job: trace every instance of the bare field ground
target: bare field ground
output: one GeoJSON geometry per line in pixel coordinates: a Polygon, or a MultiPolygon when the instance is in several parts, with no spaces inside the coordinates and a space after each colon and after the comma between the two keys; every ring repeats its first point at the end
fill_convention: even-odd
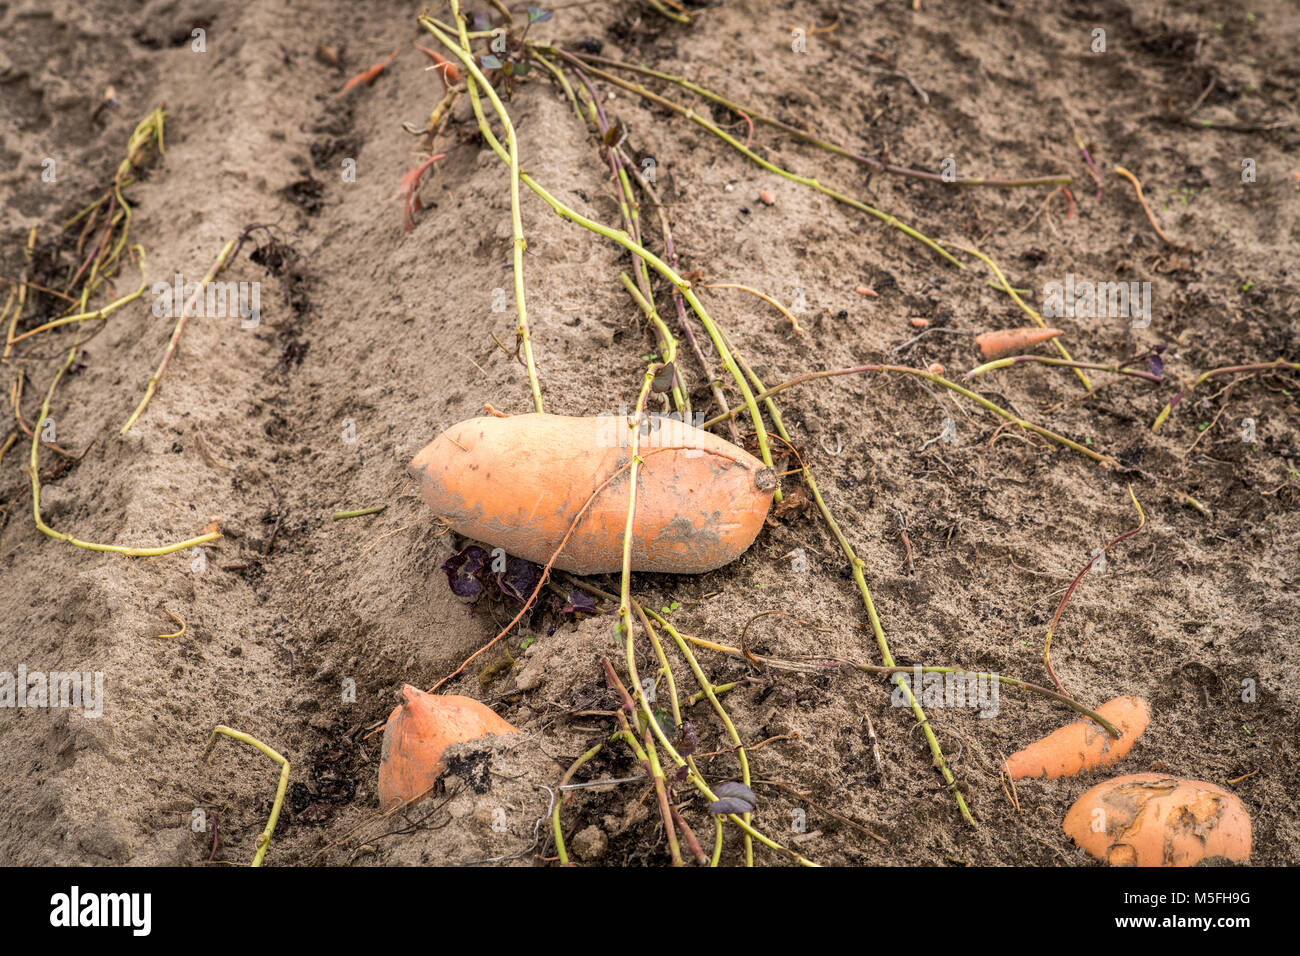
{"type": "MultiPolygon", "coordinates": [[[[211,728],[224,723],[268,743],[292,762],[291,783],[267,864],[543,864],[556,856],[546,787],[614,728],[601,658],[623,659],[608,616],[515,631],[443,689],[487,701],[520,734],[460,747],[434,800],[378,820],[376,733],[404,683],[429,688],[492,638],[518,607],[460,604],[439,566],[460,547],[406,483],[406,462],[449,424],[495,409],[533,411],[526,369],[515,359],[509,178],[461,96],[437,137],[412,231],[404,231],[400,181],[422,157],[416,135],[443,94],[415,3],[0,1],[0,303],[22,276],[31,285],[15,335],[66,313],[62,291],[86,252],[60,226],[104,192],[140,119],[165,103],[165,153],[146,156],[126,191],[150,289],[103,320],[56,327],[16,343],[4,365],[8,445],[0,464],[0,671],[90,671],[105,675],[102,717],[67,708],[0,708],[0,863],[193,864],[249,861],[270,809],[279,768],[230,739],[201,759],[211,728]],[[251,223],[260,223],[221,279],[259,284],[260,321],[195,317],[141,419],[123,435],[176,321],[156,314],[154,283],[195,282],[251,223]],[[60,449],[40,448],[43,520],[83,541],[149,547],[197,536],[215,518],[221,539],[156,558],[94,552],[42,534],[33,522],[27,428],[50,419],[60,449]],[[397,47],[401,54],[369,85],[338,91],[397,47]],[[42,403],[73,342],[90,332],[41,417],[42,403]],[[332,513],[383,503],[382,513],[336,522],[332,513]]],[[[1130,484],[1147,523],[1080,582],[1052,640],[1061,682],[1087,707],[1125,693],[1150,700],[1152,723],[1123,763],[1096,776],[1020,783],[1013,806],[998,775],[1004,757],[1074,716],[1048,699],[1003,686],[996,715],[934,705],[929,720],[977,824],[965,823],[910,710],[895,706],[889,680],[845,667],[792,673],[701,649],[699,657],[750,750],[759,827],[820,864],[1092,866],[1060,829],[1071,802],[1105,775],[1155,770],[1227,786],[1254,817],[1254,864],[1296,864],[1300,599],[1300,373],[1280,369],[1214,378],[1185,398],[1158,432],[1150,425],[1177,389],[1210,368],[1300,358],[1299,14],[1293,3],[986,2],[715,2],[682,25],[633,0],[560,5],[528,38],[674,73],[876,160],[964,177],[1073,176],[1069,189],[968,187],[879,172],[758,123],[751,148],[772,163],[864,201],[935,239],[980,246],[1040,310],[1049,282],[1150,282],[1151,321],[1108,315],[1053,318],[1076,360],[1121,363],[1163,345],[1163,382],[1092,371],[1093,396],[1068,369],[1023,363],[963,383],[997,404],[1119,462],[1110,468],[1002,422],[966,397],[911,375],[860,374],[808,382],[777,396],[787,429],[857,555],[894,655],[901,663],[947,664],[1045,683],[1043,639],[1064,590],[1097,549],[1136,524],[1130,484]],[[1167,241],[1156,234],[1117,165],[1135,173],[1167,241]],[[1084,165],[1075,131],[1100,170],[1100,187],[1084,165]]],[[[759,166],[690,120],[593,76],[604,110],[654,166],[684,275],[757,288],[796,312],[802,336],[777,309],[739,289],[698,289],[702,302],[765,383],[861,364],[942,365],[953,381],[980,362],[975,334],[1029,323],[973,256],[961,270],[885,223],[759,166]]],[[[743,560],[702,576],[634,574],[631,592],[686,633],[777,659],[881,659],[841,546],[814,507],[775,513],[743,560]]],[[[521,201],[529,323],[547,411],[590,416],[633,405],[655,336],[618,278],[634,264],[620,246],[562,219],[526,188],[521,201]]],[[[584,217],[622,227],[602,144],[544,69],[533,67],[508,99],[524,170],[584,217]]],[[[561,814],[570,852],[602,865],[663,865],[669,858],[653,792],[643,782],[575,791],[561,814]]],[[[706,776],[720,782],[741,772],[727,732],[705,702],[687,708],[706,776]]],[[[671,84],[640,78],[745,142],[746,121],[671,84]]],[[[697,412],[719,411],[700,366],[685,347],[677,363],[697,412]]],[[[607,746],[577,780],[639,775],[626,748],[607,746]]],[[[711,850],[708,805],[678,783],[682,814],[711,850]]],[[[135,290],[139,268],[127,262],[90,304],[95,309],[135,290]]],[[[647,245],[663,250],[655,213],[641,206],[647,245]]],[[[672,325],[671,286],[655,278],[656,302],[672,325]]],[[[734,828],[721,862],[744,862],[734,828]]],[[[700,689],[675,657],[683,698],[700,689]]],[[[646,673],[657,667],[643,635],[636,646],[646,673]]],[[[760,847],[759,865],[789,862],[760,847]]]]}

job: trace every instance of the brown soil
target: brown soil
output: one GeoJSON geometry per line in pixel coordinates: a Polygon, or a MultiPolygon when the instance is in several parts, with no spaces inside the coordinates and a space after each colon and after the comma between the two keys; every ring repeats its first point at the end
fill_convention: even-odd
{"type": "MultiPolygon", "coordinates": [[[[189,538],[218,516],[224,533],[197,572],[191,552],[142,559],[86,551],[41,535],[32,522],[25,435],[0,464],[0,669],[103,671],[107,701],[98,720],[69,709],[0,709],[0,863],[194,864],[214,859],[246,863],[269,810],[279,768],[228,738],[200,760],[212,726],[223,723],[262,739],[292,760],[292,784],[267,863],[534,863],[553,854],[547,793],[574,758],[611,731],[610,707],[599,658],[622,659],[607,617],[511,635],[447,688],[486,700],[521,734],[459,749],[443,790],[405,815],[376,821],[377,734],[403,682],[429,688],[488,640],[512,609],[460,605],[438,567],[458,546],[404,483],[406,461],[450,423],[496,409],[532,411],[525,369],[492,341],[513,338],[508,177],[460,101],[411,233],[403,232],[398,183],[419,158],[402,122],[423,123],[442,90],[412,41],[419,4],[160,0],[136,5],[15,0],[0,6],[0,277],[18,278],[31,225],[45,243],[112,178],[133,125],[160,101],[169,111],[165,153],[128,191],[151,282],[202,277],[224,243],[253,222],[272,224],[284,251],[249,258],[258,234],[222,278],[261,283],[261,326],[195,319],[144,417],[119,438],[173,327],[141,299],[113,314],[53,395],[58,444],[83,458],[46,474],[41,502],[48,523],[88,541],[147,546],[189,538]],[[333,94],[401,42],[406,50],[373,85],[333,94]],[[379,515],[334,522],[332,512],[388,501],[379,515]],[[320,44],[340,49],[338,67],[314,55],[320,44]],[[206,30],[206,53],[191,51],[192,27],[206,30]],[[508,312],[493,312],[494,289],[507,289],[508,312]],[[118,106],[97,108],[110,84],[118,106]]],[[[1124,462],[1118,471],[1010,429],[966,398],[905,376],[857,375],[804,384],[781,396],[785,421],[861,560],[896,658],[950,664],[1043,682],[1042,639],[1063,590],[1095,550],[1135,524],[1129,481],[1149,520],[1077,589],[1055,637],[1053,661],[1067,688],[1086,704],[1134,693],[1152,702],[1152,725],[1115,772],[1159,771],[1227,785],[1253,814],[1256,863],[1295,863],[1300,613],[1300,380],[1281,372],[1206,383],[1154,434],[1149,425],[1178,382],[1215,367],[1299,356],[1298,17],[1292,3],[938,2],[866,5],[726,0],[681,27],[640,2],[567,5],[529,35],[564,44],[598,38],[605,54],[674,72],[876,157],[932,171],[951,156],[960,176],[1074,175],[1073,204],[1049,189],[968,189],[875,173],[760,125],[754,143],[772,161],[865,200],[934,237],[979,243],[1037,303],[1051,280],[1151,281],[1154,316],[1148,329],[1121,318],[1056,319],[1077,358],[1114,363],[1166,342],[1164,385],[1124,377],[1088,400],[1070,371],[1026,364],[975,381],[984,396],[1124,462]],[[1173,247],[1157,237],[1115,165],[1134,171],[1173,247]],[[1072,122],[1104,173],[1100,199],[1071,135],[1072,122]],[[794,53],[790,28],[837,25],[794,53]],[[1093,28],[1107,29],[1107,52],[1090,52],[1093,28]],[[1256,161],[1257,182],[1242,183],[1241,159],[1256,161]]],[[[710,311],[769,386],[808,371],[872,362],[941,363],[954,379],[978,362],[973,334],[1027,323],[975,260],[961,272],[876,220],[757,167],[703,130],[618,90],[605,106],[657,164],[684,268],[805,304],[800,338],[774,309],[738,290],[703,291],[710,311]]],[[[888,683],[859,673],[789,674],[700,651],[715,682],[746,681],[724,699],[746,743],[779,737],[751,754],[759,784],[757,825],[823,864],[1089,864],[1060,830],[1069,804],[1097,778],[1020,783],[1016,811],[998,779],[1001,758],[1073,716],[1048,700],[1004,687],[997,717],[935,706],[929,716],[979,824],[964,825],[909,711],[892,707],[888,683]],[[867,719],[880,740],[884,776],[873,763],[867,719]]],[[[759,655],[880,660],[844,556],[815,510],[774,518],[742,561],[704,576],[636,575],[633,593],[695,636],[735,643],[755,612],[747,642],[759,655]]],[[[616,245],[563,221],[525,189],[522,202],[530,319],[548,411],[587,416],[632,403],[654,338],[617,279],[631,261],[616,245]]],[[[598,145],[540,69],[510,100],[525,168],[580,213],[613,225],[619,215],[598,145]]],[[[653,797],[638,783],[578,791],[562,818],[581,860],[659,866],[667,857],[653,797]]],[[[26,371],[21,414],[30,422],[75,332],[65,328],[20,342],[4,376],[26,371]]],[[[624,778],[640,771],[623,750],[608,748],[578,779],[624,778]]],[[[706,703],[689,711],[704,753],[730,746],[706,703]]],[[[29,264],[33,282],[63,276],[53,243],[29,264]]],[[[688,354],[681,363],[699,410],[713,412],[704,379],[688,354]]],[[[686,817],[711,846],[708,809],[682,789],[686,817]]],[[[19,330],[60,313],[60,303],[37,296],[19,330]]],[[[710,780],[735,778],[734,755],[703,758],[710,780]]],[[[694,103],[743,140],[745,123],[694,103]]],[[[722,861],[741,860],[733,830],[722,861]]],[[[114,295],[136,284],[128,265],[114,295]]]]}

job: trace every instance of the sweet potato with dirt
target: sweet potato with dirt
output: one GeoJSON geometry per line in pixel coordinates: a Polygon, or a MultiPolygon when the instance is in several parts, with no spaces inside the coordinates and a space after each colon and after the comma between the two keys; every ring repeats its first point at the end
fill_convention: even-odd
{"type": "Polygon", "coordinates": [[[433,786],[443,769],[442,756],[449,745],[478,739],[486,735],[504,735],[517,732],[514,727],[479,701],[462,696],[429,694],[405,684],[402,691],[404,700],[391,714],[384,731],[379,776],[379,794],[381,810],[387,811],[404,803],[417,801],[433,786]]]}
{"type": "MultiPolygon", "coordinates": [[[[632,426],[629,416],[573,417],[532,413],[506,417],[481,417],[455,424],[416,456],[410,466],[425,502],[460,534],[544,565],[574,528],[553,566],[583,575],[620,570],[627,517],[632,426]]],[[[734,561],[751,545],[764,523],[777,483],[774,473],[746,451],[718,437],[671,417],[652,417],[641,422],[637,444],[640,459],[631,556],[632,571],[701,573],[734,561]]]]}
{"type": "Polygon", "coordinates": [[[1154,773],[1142,773],[1115,777],[1086,791],[1068,811],[1063,827],[1066,834],[1091,855],[1112,865],[1190,867],[1204,859],[1217,858],[1245,861],[1251,854],[1251,819],[1240,798],[1215,784],[1154,773]]]}

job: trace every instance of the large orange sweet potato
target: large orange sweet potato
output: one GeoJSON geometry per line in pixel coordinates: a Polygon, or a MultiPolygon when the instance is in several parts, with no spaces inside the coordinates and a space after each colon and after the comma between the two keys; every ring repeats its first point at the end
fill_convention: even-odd
{"type": "Polygon", "coordinates": [[[1086,791],[1070,809],[1063,824],[1066,834],[1093,856],[1114,865],[1187,867],[1210,857],[1246,861],[1251,853],[1251,819],[1240,798],[1213,783],[1175,778],[1165,774],[1141,773],[1112,778],[1086,791]]]}
{"type": "MultiPolygon", "coordinates": [[[[626,415],[582,418],[533,413],[500,418],[480,417],[452,425],[410,463],[425,501],[459,533],[538,563],[547,563],[594,490],[629,461],[632,422],[626,415]]],[[[632,545],[632,570],[695,574],[717,568],[738,558],[754,541],[768,512],[776,485],[774,473],[740,447],[675,419],[655,418],[644,424],[637,443],[641,457],[632,545]]],[[[555,567],[581,574],[619,571],[628,506],[629,472],[625,471],[597,493],[555,562],[555,567]]]]}

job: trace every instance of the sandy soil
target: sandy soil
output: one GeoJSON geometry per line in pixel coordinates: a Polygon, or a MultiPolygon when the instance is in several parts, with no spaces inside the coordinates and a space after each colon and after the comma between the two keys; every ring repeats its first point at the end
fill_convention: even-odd
{"type": "MultiPolygon", "coordinates": [[[[495,634],[507,608],[465,609],[438,567],[459,546],[404,483],[406,461],[446,426],[492,406],[509,413],[533,410],[524,368],[492,341],[511,342],[515,317],[492,304],[511,284],[508,179],[462,100],[436,145],[447,154],[424,185],[413,232],[403,232],[399,181],[420,157],[403,121],[421,126],[442,93],[411,3],[14,1],[0,4],[0,277],[60,283],[74,257],[57,228],[110,182],[135,123],[165,102],[166,150],[128,191],[151,282],[201,278],[223,245],[253,222],[272,225],[280,255],[241,253],[223,279],[260,283],[261,325],[196,318],[140,423],[119,438],[172,331],[144,297],[112,314],[53,395],[57,443],[80,459],[42,450],[44,519],[86,541],[148,546],[189,538],[217,517],[225,536],[204,550],[144,559],[92,552],[41,535],[32,520],[25,434],[0,461],[0,669],[102,671],[103,716],[63,708],[0,709],[0,863],[187,864],[251,859],[279,773],[263,755],[225,739],[202,761],[211,727],[222,722],[263,740],[292,761],[291,787],[268,864],[540,864],[554,855],[547,786],[612,727],[600,656],[620,657],[606,617],[511,635],[447,688],[488,701],[520,734],[458,749],[443,790],[403,816],[377,820],[378,726],[404,683],[429,688],[495,634]],[[334,93],[400,43],[405,51],[372,86],[334,93]],[[380,515],[334,522],[332,512],[387,502],[380,515]],[[43,245],[30,264],[22,252],[33,224],[43,245]]],[[[949,2],[850,4],[724,0],[679,26],[639,2],[566,5],[529,34],[677,73],[870,155],[935,172],[951,157],[960,176],[1074,175],[1070,201],[1050,189],[965,189],[875,172],[760,125],[754,146],[772,161],[871,203],[936,238],[979,243],[1038,304],[1049,281],[1150,281],[1154,316],[1145,329],[1122,317],[1056,319],[1077,359],[1115,363],[1167,342],[1165,384],[1093,373],[1106,386],[1089,400],[1070,371],[1026,364],[978,378],[981,395],[1124,462],[1118,470],[1007,429],[972,402],[905,376],[848,376],[799,386],[781,397],[785,421],[860,559],[897,659],[951,664],[1044,682],[1042,640],[1062,592],[1094,551],[1135,523],[1130,481],[1148,522],[1080,584],[1055,636],[1052,660],[1065,685],[1085,704],[1136,693],[1152,702],[1152,725],[1116,772],[1160,770],[1229,786],[1253,813],[1256,863],[1297,863],[1297,641],[1300,637],[1300,376],[1278,372],[1206,383],[1154,434],[1149,425],[1179,383],[1209,368],[1300,356],[1297,270],[1300,17],[1291,3],[949,2]],[[1135,172],[1172,247],[1156,235],[1115,164],[1135,172]],[[1072,137],[1072,123],[1103,171],[1100,197],[1072,137]],[[791,29],[832,26],[793,52],[791,29]],[[1107,52],[1089,50],[1095,27],[1107,30],[1107,52]]],[[[657,165],[683,267],[802,306],[799,337],[775,309],[739,290],[701,290],[710,311],[767,383],[860,363],[942,364],[953,379],[978,363],[973,334],[1027,322],[975,261],[960,271],[872,218],[759,168],[698,127],[600,82],[606,108],[657,165]]],[[[909,711],[893,707],[886,681],[847,670],[793,675],[701,651],[714,682],[742,681],[725,703],[752,752],[761,827],[822,864],[1089,865],[1060,830],[1067,807],[1096,777],[1020,784],[1016,810],[998,779],[1001,759],[1071,717],[1048,700],[1004,687],[996,718],[965,708],[931,708],[930,718],[979,825],[964,824],[909,711]],[[867,719],[878,737],[884,774],[873,761],[867,719]]],[[[700,577],[636,575],[633,592],[694,636],[732,643],[781,659],[823,655],[880,663],[845,557],[815,510],[774,517],[743,561],[700,577]]],[[[595,415],[632,402],[654,338],[617,276],[631,261],[617,246],[569,224],[525,190],[522,203],[530,319],[548,411],[595,415]]],[[[525,169],[585,216],[616,225],[619,215],[599,144],[539,69],[511,97],[525,169]]],[[[652,797],[637,783],[578,791],[562,818],[578,859],[615,865],[662,865],[668,860],[652,797]]],[[[22,419],[30,423],[75,333],[66,327],[20,342],[4,371],[7,389],[23,370],[22,419]]],[[[724,731],[705,704],[689,710],[711,780],[738,774],[724,731]]],[[[626,778],[639,768],[609,747],[577,779],[626,778]]],[[[35,294],[18,331],[62,313],[58,299],[35,294]]],[[[680,363],[699,411],[717,411],[690,356],[680,363]]],[[[682,789],[683,814],[711,842],[707,808],[682,789]]],[[[693,103],[743,140],[744,122],[693,103]]],[[[113,296],[137,283],[127,266],[113,296]]],[[[722,862],[741,861],[732,836],[722,862]]]]}

